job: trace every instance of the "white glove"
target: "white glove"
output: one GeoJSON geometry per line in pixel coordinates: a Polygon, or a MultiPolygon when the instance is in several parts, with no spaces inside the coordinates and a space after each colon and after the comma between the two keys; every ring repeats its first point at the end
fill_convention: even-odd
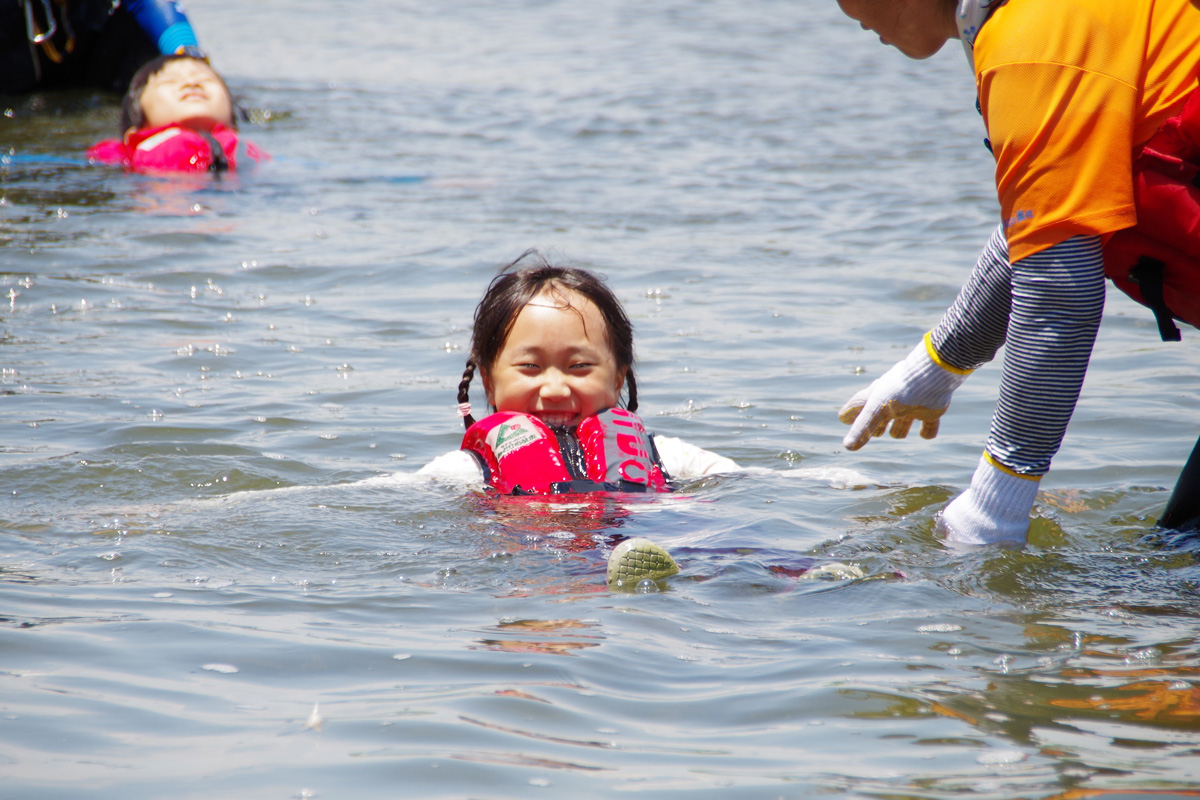
{"type": "Polygon", "coordinates": [[[1030,512],[1039,487],[1040,477],[1019,475],[1006,470],[991,459],[985,452],[974,474],[968,489],[945,508],[938,518],[936,528],[948,544],[971,545],[1002,543],[1024,544],[1027,536],[1030,512]]]}
{"type": "Polygon", "coordinates": [[[890,422],[892,438],[905,438],[914,421],[922,421],[920,436],[930,440],[937,435],[941,416],[949,406],[952,394],[972,372],[953,367],[938,358],[927,333],[922,342],[913,349],[908,356],[867,387],[854,395],[839,412],[839,420],[853,426],[842,442],[848,451],[858,450],[872,437],[882,436],[890,422]]]}

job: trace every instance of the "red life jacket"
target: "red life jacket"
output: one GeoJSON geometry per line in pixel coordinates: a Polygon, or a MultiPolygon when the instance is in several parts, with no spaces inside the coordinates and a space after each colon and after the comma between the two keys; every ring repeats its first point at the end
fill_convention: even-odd
{"type": "Polygon", "coordinates": [[[1172,318],[1200,327],[1200,88],[1188,98],[1180,114],[1168,120],[1134,156],[1134,198],[1138,222],[1137,226],[1114,233],[1104,245],[1105,273],[1122,291],[1154,311],[1163,341],[1177,341],[1182,337],[1172,318]]]}
{"type": "Polygon", "coordinates": [[[216,172],[236,170],[240,143],[246,156],[259,163],[270,157],[249,141],[239,142],[237,131],[219,124],[207,131],[174,125],[138,130],[127,134],[124,140],[107,140],[98,143],[88,150],[88,158],[101,163],[118,164],[133,172],[156,174],[216,172]]]}
{"type": "Polygon", "coordinates": [[[651,437],[636,414],[621,408],[613,408],[583,420],[577,428],[557,433],[535,416],[514,412],[498,412],[478,421],[468,429],[461,447],[475,456],[483,469],[486,484],[502,494],[536,495],[593,492],[666,492],[668,478],[662,468],[651,437]]]}

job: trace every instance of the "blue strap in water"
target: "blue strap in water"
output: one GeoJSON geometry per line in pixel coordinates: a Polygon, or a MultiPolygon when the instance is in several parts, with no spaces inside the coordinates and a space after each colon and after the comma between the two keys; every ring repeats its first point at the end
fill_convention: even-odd
{"type": "Polygon", "coordinates": [[[0,166],[32,164],[43,164],[73,166],[88,166],[90,162],[86,159],[36,154],[5,154],[0,156],[0,166]]]}
{"type": "MultiPolygon", "coordinates": [[[[0,158],[0,167],[19,165],[91,166],[89,159],[39,154],[2,154],[0,158]]],[[[397,175],[395,176],[377,176],[367,179],[351,179],[347,182],[380,182],[400,184],[415,184],[430,180],[431,176],[423,175],[397,175]]],[[[315,168],[324,166],[323,162],[277,156],[273,156],[272,160],[277,163],[296,164],[315,168]]]]}

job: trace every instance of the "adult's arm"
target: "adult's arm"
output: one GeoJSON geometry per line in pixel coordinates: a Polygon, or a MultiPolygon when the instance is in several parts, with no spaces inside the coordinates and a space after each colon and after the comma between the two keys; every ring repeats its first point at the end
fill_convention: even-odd
{"type": "Polygon", "coordinates": [[[181,3],[176,0],[125,0],[124,6],[142,28],[156,44],[161,54],[191,52],[186,48],[191,48],[199,53],[198,41],[181,3]]]}
{"type": "Polygon", "coordinates": [[[993,236],[967,286],[935,330],[931,338],[941,357],[961,368],[972,369],[993,355],[1002,342],[1006,345],[999,401],[993,417],[986,448],[968,490],[946,508],[938,524],[950,542],[974,544],[1002,541],[1022,542],[1027,534],[1029,514],[1041,476],[1047,472],[1076,405],[1101,318],[1105,289],[1100,236],[1077,236],[1047,248],[1010,265],[1002,236],[993,236]],[[1010,299],[1006,328],[1002,327],[1006,294],[1010,299]]]}

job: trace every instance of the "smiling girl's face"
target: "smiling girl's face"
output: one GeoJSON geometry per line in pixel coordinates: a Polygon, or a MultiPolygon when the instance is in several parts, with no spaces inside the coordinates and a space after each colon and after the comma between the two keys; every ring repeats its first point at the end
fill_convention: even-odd
{"type": "Polygon", "coordinates": [[[568,289],[550,288],[540,293],[521,309],[494,363],[480,372],[489,402],[499,411],[512,411],[530,414],[553,426],[575,426],[585,418],[617,405],[627,370],[618,367],[609,339],[605,320],[596,305],[580,293],[568,289]]]}

